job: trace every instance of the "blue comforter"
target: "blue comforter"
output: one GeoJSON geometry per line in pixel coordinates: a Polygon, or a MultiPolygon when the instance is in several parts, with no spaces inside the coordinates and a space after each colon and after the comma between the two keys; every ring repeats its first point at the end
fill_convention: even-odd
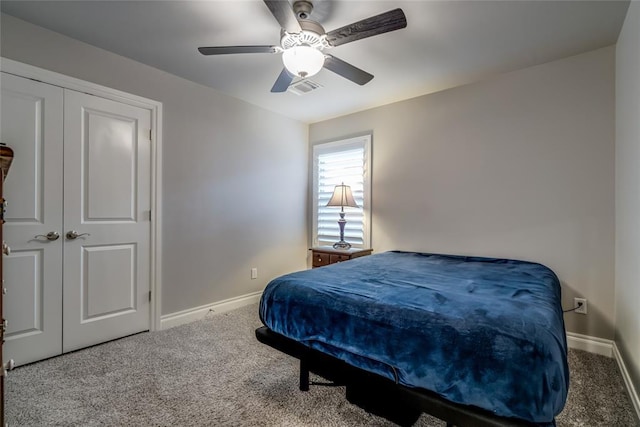
{"type": "Polygon", "coordinates": [[[265,288],[260,305],[260,316],[263,323],[273,331],[343,360],[352,365],[384,376],[406,386],[431,390],[454,402],[483,408],[501,416],[518,418],[543,425],[554,423],[554,417],[562,410],[567,396],[569,380],[566,339],[560,302],[560,284],[555,274],[543,265],[523,261],[401,252],[386,252],[320,268],[293,273],[275,279],[265,288]]]}

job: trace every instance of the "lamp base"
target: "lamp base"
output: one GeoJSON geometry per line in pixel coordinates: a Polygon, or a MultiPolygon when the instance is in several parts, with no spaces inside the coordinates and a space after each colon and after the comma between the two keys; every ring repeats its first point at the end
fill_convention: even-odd
{"type": "Polygon", "coordinates": [[[333,244],[333,248],[336,249],[350,249],[352,245],[349,243],[343,240],[340,240],[340,241],[333,244]]]}

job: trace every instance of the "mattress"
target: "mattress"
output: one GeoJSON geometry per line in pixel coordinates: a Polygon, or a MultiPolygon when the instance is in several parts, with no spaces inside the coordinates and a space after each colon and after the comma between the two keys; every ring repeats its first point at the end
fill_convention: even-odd
{"type": "Polygon", "coordinates": [[[560,302],[560,283],[553,271],[543,265],[524,261],[393,251],[360,258],[320,268],[285,275],[271,281],[265,289],[260,304],[260,319],[269,329],[360,368],[383,376],[405,386],[430,390],[453,402],[489,410],[498,416],[513,417],[542,425],[551,424],[565,404],[569,383],[566,339],[560,302]]]}

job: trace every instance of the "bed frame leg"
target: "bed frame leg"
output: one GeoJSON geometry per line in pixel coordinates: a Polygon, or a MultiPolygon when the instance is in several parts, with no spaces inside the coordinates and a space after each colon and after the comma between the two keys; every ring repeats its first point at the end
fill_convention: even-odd
{"type": "Polygon", "coordinates": [[[307,362],[304,358],[300,358],[300,380],[299,387],[300,391],[308,391],[309,389],[309,370],[307,362]]]}

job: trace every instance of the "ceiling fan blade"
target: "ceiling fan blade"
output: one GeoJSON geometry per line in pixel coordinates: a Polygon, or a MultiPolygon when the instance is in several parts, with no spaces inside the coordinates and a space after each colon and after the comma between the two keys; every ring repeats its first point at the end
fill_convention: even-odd
{"type": "Polygon", "coordinates": [[[326,56],[324,64],[324,68],[325,68],[339,75],[360,85],[364,85],[373,79],[374,76],[354,66],[331,55],[324,55],[326,56]]]}
{"type": "Polygon", "coordinates": [[[283,68],[282,72],[281,72],[273,86],[271,90],[272,93],[277,93],[286,92],[289,86],[294,79],[294,75],[289,72],[286,68],[283,68]]]}
{"type": "Polygon", "coordinates": [[[280,25],[285,30],[290,33],[300,33],[302,30],[293,10],[290,3],[285,0],[264,0],[264,2],[280,25]]]}
{"type": "Polygon", "coordinates": [[[230,46],[208,47],[199,47],[198,50],[202,55],[216,55],[229,54],[252,53],[274,53],[278,52],[278,48],[276,46],[258,45],[252,46],[230,46]]]}
{"type": "Polygon", "coordinates": [[[328,42],[333,46],[337,46],[365,38],[404,28],[408,25],[403,10],[398,8],[391,11],[365,19],[329,32],[326,34],[328,42]]]}

